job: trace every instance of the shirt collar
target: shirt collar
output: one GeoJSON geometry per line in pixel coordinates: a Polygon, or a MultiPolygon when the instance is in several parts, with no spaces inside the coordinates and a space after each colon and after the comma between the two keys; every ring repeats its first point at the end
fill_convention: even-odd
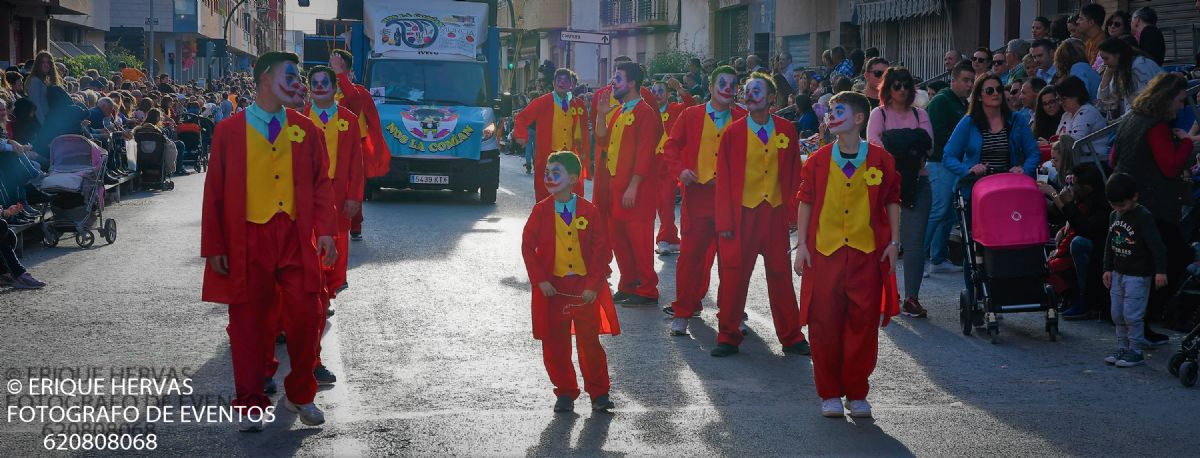
{"type": "Polygon", "coordinates": [[[854,159],[849,159],[842,157],[838,142],[834,141],[831,157],[839,169],[845,168],[847,163],[853,164],[856,170],[861,167],[865,161],[868,151],[868,142],[864,140],[860,142],[860,143],[857,155],[854,159]]]}
{"type": "Polygon", "coordinates": [[[638,97],[634,99],[627,102],[622,103],[622,111],[627,112],[633,109],[642,99],[638,97]]]}
{"type": "Polygon", "coordinates": [[[769,116],[767,124],[761,125],[754,121],[752,117],[747,114],[745,118],[750,132],[755,133],[761,128],[765,128],[767,132],[769,139],[774,133],[774,127],[773,116],[769,116]]]}
{"type": "MultiPolygon", "coordinates": [[[[556,105],[560,107],[563,103],[563,97],[560,97],[557,92],[551,91],[556,105]]],[[[569,104],[573,101],[573,93],[567,91],[565,98],[566,103],[569,104]]]]}
{"type": "Polygon", "coordinates": [[[258,105],[255,103],[251,105],[245,110],[249,116],[253,116],[258,120],[265,124],[268,124],[272,118],[279,120],[281,126],[285,123],[286,119],[285,110],[282,106],[279,111],[275,113],[268,113],[258,105]]]}
{"type": "Polygon", "coordinates": [[[726,122],[727,122],[731,115],[731,110],[719,111],[715,109],[710,101],[705,104],[706,113],[709,115],[720,128],[726,122]]]}
{"type": "Polygon", "coordinates": [[[331,119],[338,114],[338,105],[336,100],[330,107],[323,109],[316,106],[317,105],[312,105],[312,110],[317,116],[319,118],[321,114],[326,114],[327,119],[331,119]]]}
{"type": "Polygon", "coordinates": [[[561,214],[564,210],[568,210],[572,216],[575,216],[575,212],[576,206],[577,196],[573,194],[570,200],[564,203],[559,201],[555,200],[555,206],[556,214],[561,214]]]}

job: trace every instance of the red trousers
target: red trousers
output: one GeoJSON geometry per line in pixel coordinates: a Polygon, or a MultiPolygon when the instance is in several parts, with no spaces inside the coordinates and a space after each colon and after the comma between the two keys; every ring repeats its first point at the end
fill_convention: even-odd
{"type": "Polygon", "coordinates": [[[666,242],[670,244],[679,244],[680,240],[679,231],[676,225],[675,210],[676,193],[679,188],[679,184],[676,178],[669,176],[659,176],[659,194],[657,200],[657,212],[660,223],[655,242],[666,242]]]}
{"type": "Polygon", "coordinates": [[[793,287],[791,270],[789,229],[787,221],[787,206],[772,207],[764,203],[752,209],[743,208],[740,227],[735,238],[731,239],[718,238],[722,258],[719,265],[718,310],[719,330],[717,343],[739,345],[744,337],[738,327],[743,319],[750,278],[758,256],[763,255],[771,312],[779,341],[785,346],[790,346],[806,340],[801,330],[796,292],[793,287]],[[741,259],[727,259],[725,253],[739,253],[741,259]]]}
{"type": "Polygon", "coordinates": [[[354,216],[351,221],[351,225],[350,232],[355,233],[362,233],[363,211],[361,207],[358,212],[354,216]]]}
{"type": "Polygon", "coordinates": [[[621,219],[609,218],[608,222],[609,238],[620,274],[618,291],[651,298],[658,298],[659,294],[657,289],[658,277],[654,269],[653,220],[621,219]]]}
{"type": "Polygon", "coordinates": [[[684,197],[681,208],[681,221],[682,237],[679,256],[677,260],[676,288],[677,298],[672,305],[676,318],[687,318],[702,309],[701,302],[708,293],[713,263],[716,257],[717,235],[715,227],[714,204],[715,181],[707,185],[694,184],[684,187],[684,197]]]}
{"type": "Polygon", "coordinates": [[[313,371],[315,366],[320,306],[319,294],[304,292],[302,250],[312,249],[308,236],[299,237],[294,222],[281,212],[265,224],[247,223],[246,238],[249,247],[248,272],[247,303],[229,305],[229,322],[227,329],[230,339],[236,396],[233,404],[237,407],[266,406],[273,405],[264,393],[264,374],[269,363],[268,350],[273,350],[277,319],[281,319],[288,338],[287,347],[292,370],[284,381],[288,399],[297,404],[311,403],[315,397],[317,386],[313,371]],[[280,294],[282,307],[278,318],[271,319],[280,294]]]}
{"type": "MultiPolygon", "coordinates": [[[[572,359],[571,336],[574,329],[580,369],[584,380],[584,389],[592,398],[609,393],[610,382],[605,351],[599,340],[599,310],[595,303],[584,306],[575,306],[582,303],[581,299],[560,294],[549,298],[547,310],[549,317],[547,334],[542,338],[543,360],[556,396],[570,396],[573,400],[579,396],[580,392],[572,359]]],[[[557,291],[578,297],[586,288],[584,277],[570,276],[565,278],[552,277],[550,281],[557,291]]]]}
{"type": "Polygon", "coordinates": [[[812,267],[806,269],[801,288],[814,288],[809,313],[808,327],[811,340],[811,353],[816,390],[822,399],[836,398],[844,396],[851,400],[865,400],[869,390],[868,378],[875,368],[878,351],[878,331],[881,319],[882,283],[878,251],[869,254],[847,247],[843,247],[828,257],[812,252],[812,267]]]}
{"type": "MultiPolygon", "coordinates": [[[[347,277],[349,246],[349,233],[353,224],[353,220],[345,217],[340,211],[337,216],[338,226],[338,230],[333,236],[338,255],[337,259],[331,267],[324,269],[326,290],[327,290],[331,298],[336,298],[336,292],[341,286],[347,282],[347,277]]],[[[360,227],[361,230],[361,210],[358,214],[360,227]]]]}

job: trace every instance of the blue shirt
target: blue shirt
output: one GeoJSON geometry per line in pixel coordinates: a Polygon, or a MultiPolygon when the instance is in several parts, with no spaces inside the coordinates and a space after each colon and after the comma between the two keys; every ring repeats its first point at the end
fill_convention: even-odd
{"type": "MultiPolygon", "coordinates": [[[[577,196],[573,194],[569,201],[565,202],[566,203],[555,200],[555,211],[557,215],[562,215],[564,211],[567,211],[572,217],[573,220],[576,215],[576,210],[577,196]]],[[[571,222],[565,222],[569,225],[571,222]]]]}
{"type": "Polygon", "coordinates": [[[261,134],[266,139],[270,140],[269,131],[269,123],[272,118],[278,119],[281,129],[286,125],[286,117],[285,110],[282,106],[279,111],[275,113],[268,113],[256,103],[251,105],[246,110],[246,115],[247,124],[261,134]]]}
{"type": "Polygon", "coordinates": [[[768,122],[764,125],[761,125],[755,122],[751,116],[747,115],[745,119],[747,120],[747,125],[749,129],[750,135],[757,136],[757,133],[760,129],[765,128],[767,136],[767,141],[769,141],[773,136],[775,132],[774,127],[773,116],[768,118],[768,122]]]}
{"type": "Polygon", "coordinates": [[[331,120],[338,112],[338,105],[335,101],[330,107],[323,109],[313,105],[312,110],[319,120],[322,114],[325,114],[327,120],[331,120]]]}
{"type": "Polygon", "coordinates": [[[731,110],[722,111],[718,111],[712,106],[711,101],[705,104],[707,114],[713,119],[714,123],[718,129],[722,129],[729,121],[731,117],[731,110]]]}
{"type": "Polygon", "coordinates": [[[631,111],[641,100],[640,96],[628,102],[624,102],[622,105],[622,112],[626,112],[631,111]]]}

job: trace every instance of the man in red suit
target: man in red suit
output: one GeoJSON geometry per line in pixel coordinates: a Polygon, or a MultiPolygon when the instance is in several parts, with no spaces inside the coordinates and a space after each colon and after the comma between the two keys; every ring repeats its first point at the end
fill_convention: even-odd
{"type": "Polygon", "coordinates": [[[272,405],[264,393],[265,346],[273,345],[274,326],[267,320],[278,294],[282,294],[282,314],[292,372],[285,379],[287,394],[284,406],[297,413],[304,424],[317,425],[324,422],[323,413],[312,403],[316,393],[315,367],[319,319],[323,319],[319,294],[322,288],[322,266],[332,265],[338,256],[332,235],[337,231],[327,153],[319,131],[306,117],[283,106],[298,103],[303,90],[296,54],[271,51],[258,58],[253,73],[257,86],[257,102],[217,126],[204,191],[200,255],[206,258],[202,297],[204,301],[228,304],[230,341],[238,412],[249,413],[240,418],[239,430],[262,431],[262,418],[251,414],[272,405]]]}
{"type": "MultiPolygon", "coordinates": [[[[336,72],[339,98],[338,103],[362,119],[367,131],[367,137],[362,145],[362,151],[365,175],[368,179],[387,175],[390,165],[391,155],[383,135],[383,128],[373,99],[366,88],[351,81],[351,69],[353,65],[353,55],[343,49],[335,49],[330,57],[330,66],[336,72]]],[[[360,208],[352,219],[351,240],[361,241],[363,215],[360,208]]]]}
{"type": "MultiPolygon", "coordinates": [[[[588,125],[586,105],[582,99],[575,98],[572,93],[577,83],[577,75],[569,69],[559,68],[554,74],[553,91],[535,99],[519,112],[515,118],[513,130],[514,140],[523,147],[528,141],[528,131],[531,124],[536,126],[536,132],[534,158],[534,170],[545,170],[546,158],[554,151],[571,151],[576,153],[583,163],[589,163],[590,147],[590,134],[588,125]]],[[[541,180],[534,180],[535,202],[539,202],[550,195],[541,180]]],[[[582,178],[577,184],[576,193],[584,196],[584,187],[582,178]]],[[[587,179],[586,169],[582,176],[587,179]]]]}
{"type": "MultiPolygon", "coordinates": [[[[592,165],[596,171],[594,178],[592,200],[603,216],[608,217],[610,206],[608,201],[610,176],[606,174],[598,172],[603,168],[600,159],[604,156],[607,145],[599,136],[593,132],[595,137],[594,146],[597,154],[593,154],[591,159],[592,165]]],[[[612,96],[612,85],[606,85],[597,89],[592,98],[590,107],[589,116],[594,116],[602,105],[614,107],[620,103],[612,96]]],[[[639,92],[644,100],[653,100],[654,96],[647,87],[639,87],[639,92]]],[[[628,56],[621,55],[614,58],[614,74],[616,65],[633,61],[628,56]]],[[[617,110],[610,110],[605,120],[605,124],[617,115],[617,110]]],[[[589,164],[585,162],[583,167],[587,169],[589,164]]],[[[593,124],[594,129],[600,124],[593,124]]]]}
{"type": "Polygon", "coordinates": [[[794,269],[802,277],[800,323],[808,325],[812,342],[812,359],[815,385],[822,402],[822,415],[841,419],[849,407],[851,417],[871,417],[871,406],[866,400],[869,388],[868,378],[875,368],[878,351],[878,328],[899,312],[895,268],[899,245],[900,201],[900,178],[891,155],[878,145],[870,145],[860,137],[870,109],[868,98],[858,93],[842,92],[831,98],[829,131],[837,136],[837,141],[818,150],[803,167],[797,198],[800,202],[797,211],[798,239],[794,269]]]}
{"type": "Polygon", "coordinates": [[[715,68],[710,77],[711,100],[704,105],[686,108],[681,112],[664,145],[664,154],[671,176],[677,177],[682,185],[683,200],[681,210],[682,240],[676,275],[676,301],[663,310],[674,318],[671,325],[672,335],[687,335],[688,318],[698,315],[701,309],[701,302],[708,292],[711,272],[717,249],[715,206],[717,152],[723,133],[732,122],[746,116],[746,111],[733,103],[737,88],[737,73],[731,65],[715,68]]]}
{"type": "Polygon", "coordinates": [[[574,192],[582,168],[577,156],[571,151],[560,151],[548,156],[543,182],[551,195],[536,204],[523,230],[522,253],[532,286],[532,317],[534,338],[542,342],[544,363],[557,397],[554,412],[570,412],[580,393],[571,356],[571,334],[575,335],[581,373],[594,410],[609,410],[615,406],[609,398],[610,383],[605,352],[599,341],[599,334],[619,335],[620,328],[607,279],[611,254],[603,219],[592,204],[574,192]]]}
{"type": "Polygon", "coordinates": [[[786,354],[809,354],[809,349],[799,322],[799,314],[789,263],[789,230],[794,221],[794,200],[800,164],[798,136],[793,125],[785,119],[771,114],[770,107],[776,91],[771,76],[755,72],[745,84],[745,97],[748,115],[732,123],[721,138],[717,160],[715,206],[719,256],[718,316],[719,324],[718,344],[711,354],[720,357],[736,354],[743,337],[742,325],[750,278],[759,255],[763,256],[770,306],[776,332],[786,354]]]}
{"type": "Polygon", "coordinates": [[[608,208],[610,239],[620,274],[620,279],[615,300],[624,305],[650,305],[658,302],[657,275],[654,269],[653,242],[658,170],[656,147],[662,135],[661,115],[639,94],[644,73],[638,64],[626,61],[618,66],[612,81],[612,96],[619,102],[618,107],[600,103],[596,117],[597,143],[606,145],[605,155],[597,164],[597,175],[608,175],[607,193],[604,197],[608,208]]]}
{"type": "MultiPolygon", "coordinates": [[[[657,211],[660,224],[656,237],[656,252],[663,255],[677,253],[680,249],[680,237],[675,221],[675,197],[680,185],[675,175],[670,173],[670,168],[666,159],[660,156],[658,206],[657,211]]],[[[664,134],[660,142],[657,153],[661,155],[664,151],[663,147],[669,133],[677,122],[680,114],[684,109],[695,104],[695,100],[688,91],[684,90],[678,80],[671,78],[665,82],[656,82],[651,86],[664,126],[664,134]],[[669,102],[668,86],[680,98],[679,102],[669,102]]]]}

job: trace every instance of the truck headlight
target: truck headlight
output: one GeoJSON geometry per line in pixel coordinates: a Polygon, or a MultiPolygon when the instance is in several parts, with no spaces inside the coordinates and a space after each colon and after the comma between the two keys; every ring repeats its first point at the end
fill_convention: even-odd
{"type": "Polygon", "coordinates": [[[482,135],[482,139],[486,141],[490,139],[495,135],[496,131],[496,127],[495,123],[489,123],[483,130],[482,135]]]}

